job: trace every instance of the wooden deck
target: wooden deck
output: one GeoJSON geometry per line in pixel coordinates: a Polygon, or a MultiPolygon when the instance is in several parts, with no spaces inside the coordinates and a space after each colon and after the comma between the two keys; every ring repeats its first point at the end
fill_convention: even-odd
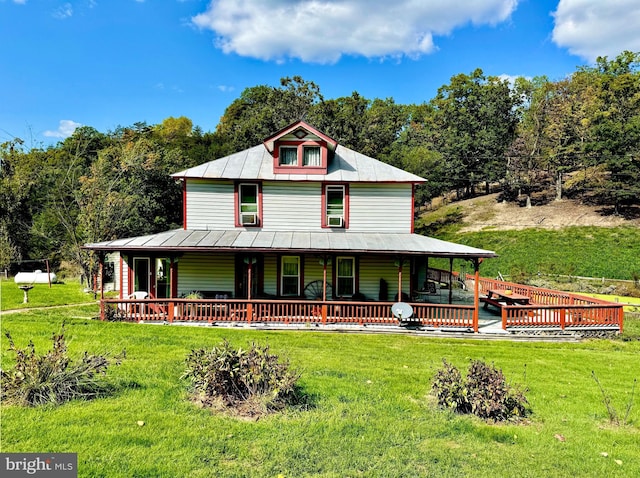
{"type": "Polygon", "coordinates": [[[342,324],[428,327],[438,329],[449,329],[472,332],[478,332],[481,312],[479,305],[481,300],[495,306],[502,322],[502,330],[508,331],[520,328],[571,330],[587,329],[623,331],[623,315],[622,305],[568,293],[481,278],[478,285],[479,299],[449,304],[426,302],[411,302],[414,316],[401,322],[391,312],[392,302],[356,301],[341,301],[214,299],[210,300],[174,299],[105,299],[101,301],[101,319],[143,322],[217,324],[229,323],[261,324],[298,324],[319,325],[342,324]],[[501,300],[506,296],[512,300],[501,300]]]}

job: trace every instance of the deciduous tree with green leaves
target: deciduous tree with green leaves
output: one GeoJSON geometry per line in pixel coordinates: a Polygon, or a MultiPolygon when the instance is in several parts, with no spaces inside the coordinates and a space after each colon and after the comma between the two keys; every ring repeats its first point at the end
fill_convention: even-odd
{"type": "Polygon", "coordinates": [[[472,193],[476,184],[482,181],[497,181],[504,177],[506,169],[505,152],[511,143],[515,135],[517,121],[516,110],[520,97],[514,93],[508,82],[497,77],[485,76],[481,69],[476,69],[470,75],[460,74],[452,77],[450,83],[439,88],[437,95],[431,102],[435,112],[435,128],[433,136],[436,149],[441,153],[448,166],[448,173],[458,191],[464,190],[467,195],[472,193]]]}

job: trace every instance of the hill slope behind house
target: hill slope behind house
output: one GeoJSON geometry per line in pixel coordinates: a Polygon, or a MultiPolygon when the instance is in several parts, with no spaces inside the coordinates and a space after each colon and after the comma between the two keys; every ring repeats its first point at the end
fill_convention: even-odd
{"type": "Polygon", "coordinates": [[[601,207],[588,206],[572,200],[553,201],[546,205],[529,207],[522,207],[514,203],[499,202],[498,193],[461,201],[451,204],[462,208],[463,224],[459,233],[474,232],[488,229],[495,230],[518,230],[530,228],[557,229],[572,226],[616,227],[625,226],[640,226],[640,218],[630,219],[611,214],[604,214],[601,207]]]}
{"type": "MultiPolygon", "coordinates": [[[[498,202],[496,194],[453,203],[422,214],[416,225],[417,232],[448,240],[495,251],[499,257],[485,261],[480,269],[483,276],[494,277],[500,274],[511,280],[530,283],[555,277],[568,276],[579,276],[599,278],[599,288],[577,289],[600,292],[605,279],[631,281],[624,286],[616,285],[620,294],[625,287],[624,295],[640,295],[640,220],[636,218],[628,220],[618,216],[601,214],[597,208],[585,206],[570,200],[555,202],[548,205],[529,208],[498,202]]],[[[559,286],[545,282],[542,286],[559,286]]],[[[437,265],[448,269],[448,263],[437,265]]]]}

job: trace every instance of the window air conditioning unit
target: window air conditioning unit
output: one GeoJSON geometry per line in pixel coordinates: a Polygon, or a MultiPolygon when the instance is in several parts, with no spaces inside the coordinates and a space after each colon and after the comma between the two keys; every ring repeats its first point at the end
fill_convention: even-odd
{"type": "Polygon", "coordinates": [[[328,219],[328,226],[331,227],[340,227],[338,228],[344,227],[344,222],[343,217],[339,216],[329,216],[328,219]]]}
{"type": "Polygon", "coordinates": [[[257,213],[242,213],[241,216],[241,224],[244,225],[257,225],[257,213]]]}

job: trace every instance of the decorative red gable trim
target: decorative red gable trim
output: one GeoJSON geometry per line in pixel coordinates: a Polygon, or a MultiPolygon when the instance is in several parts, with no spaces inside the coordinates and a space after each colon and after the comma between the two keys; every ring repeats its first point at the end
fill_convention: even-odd
{"type": "Polygon", "coordinates": [[[294,131],[300,127],[317,136],[327,143],[328,147],[333,150],[339,144],[336,140],[328,136],[302,120],[301,120],[287,126],[264,140],[263,143],[269,152],[273,153],[273,143],[282,137],[294,131]]]}

